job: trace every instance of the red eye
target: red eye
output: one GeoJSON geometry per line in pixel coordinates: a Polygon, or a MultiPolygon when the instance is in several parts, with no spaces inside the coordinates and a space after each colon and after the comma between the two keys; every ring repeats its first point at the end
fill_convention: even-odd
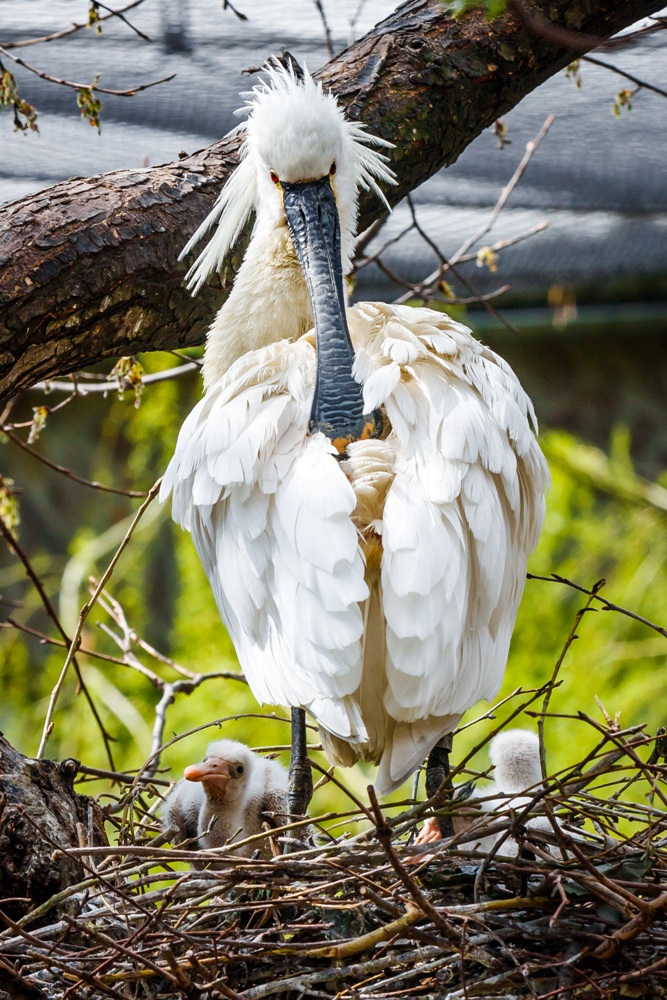
{"type": "Polygon", "coordinates": [[[334,160],[331,165],[329,173],[331,177],[332,176],[335,175],[336,171],[336,163],[334,160]]]}
{"type": "Polygon", "coordinates": [[[270,171],[270,177],[273,183],[277,185],[281,182],[280,181],[278,175],[274,171],[270,171]]]}

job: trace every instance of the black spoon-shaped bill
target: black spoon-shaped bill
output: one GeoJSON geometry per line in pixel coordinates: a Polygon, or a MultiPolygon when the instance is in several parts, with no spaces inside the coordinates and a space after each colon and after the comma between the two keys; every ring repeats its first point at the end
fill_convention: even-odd
{"type": "Polygon", "coordinates": [[[284,209],[289,229],[306,281],[312,306],[316,334],[317,356],[316,384],[310,418],[310,433],[320,431],[330,438],[341,456],[350,442],[379,435],[382,428],[381,413],[364,414],[362,386],[352,376],[354,353],[347,325],[344,301],[339,218],[330,178],[326,176],[316,181],[282,184],[284,209]]]}

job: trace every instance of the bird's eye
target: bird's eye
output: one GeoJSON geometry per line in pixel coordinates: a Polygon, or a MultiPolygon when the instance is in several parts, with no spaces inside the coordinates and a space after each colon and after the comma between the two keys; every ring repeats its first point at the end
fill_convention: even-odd
{"type": "Polygon", "coordinates": [[[277,185],[281,182],[278,175],[274,170],[270,171],[270,177],[273,183],[277,185]]]}
{"type": "Polygon", "coordinates": [[[238,764],[236,768],[236,772],[237,776],[242,776],[245,770],[245,769],[243,764],[238,764]]]}
{"type": "Polygon", "coordinates": [[[333,161],[330,168],[329,175],[331,176],[335,175],[337,167],[336,168],[336,163],[337,162],[333,161]]]}

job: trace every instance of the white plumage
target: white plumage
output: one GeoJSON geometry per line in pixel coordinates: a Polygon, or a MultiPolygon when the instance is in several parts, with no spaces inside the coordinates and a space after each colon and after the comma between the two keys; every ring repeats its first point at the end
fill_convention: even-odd
{"type": "MultiPolygon", "coordinates": [[[[241,841],[261,832],[266,823],[277,828],[287,822],[287,771],[277,762],[259,756],[242,743],[230,739],[210,743],[203,763],[185,768],[185,777],[177,783],[165,801],[163,829],[176,844],[187,840],[192,850],[210,849],[241,841]]],[[[248,857],[258,849],[262,856],[271,856],[268,840],[239,847],[235,853],[248,857]]]]}
{"type": "MultiPolygon", "coordinates": [[[[498,818],[522,814],[543,787],[538,736],[530,730],[514,729],[498,733],[491,742],[488,754],[494,767],[493,784],[480,790],[478,794],[466,800],[464,810],[454,818],[454,829],[457,835],[468,834],[458,849],[490,852],[498,844],[497,855],[504,857],[515,857],[520,849],[517,841],[503,831],[476,838],[472,836],[479,814],[496,814],[498,818]]],[[[437,820],[432,817],[427,819],[415,842],[420,845],[441,840],[441,834],[437,820]]],[[[521,824],[529,830],[553,833],[551,822],[545,815],[532,815],[521,824]]],[[[420,854],[416,860],[425,860],[420,854]]]]}
{"type": "MultiPolygon", "coordinates": [[[[494,784],[489,788],[483,790],[484,800],[479,805],[483,813],[492,812],[498,816],[519,815],[523,813],[543,787],[539,753],[539,741],[536,734],[527,730],[516,729],[499,733],[491,742],[489,753],[494,769],[494,784]]],[[[520,847],[515,839],[502,833],[497,833],[466,843],[465,848],[473,848],[488,853],[502,840],[497,852],[500,856],[515,857],[520,847]]],[[[530,816],[522,822],[526,829],[553,834],[553,828],[548,818],[543,815],[534,816],[530,816]]]]}
{"type": "Polygon", "coordinates": [[[317,357],[308,289],[286,222],[276,177],[292,182],[330,175],[340,218],[344,262],[349,260],[356,223],[357,188],[392,179],[383,157],[369,145],[382,143],[345,120],[332,95],[325,95],[307,74],[301,85],[288,73],[272,69],[268,82],[251,92],[244,159],[192,243],[218,219],[220,226],[192,272],[195,288],[219,265],[252,209],[257,213],[253,236],[233,289],[209,332],[204,371],[206,394],[184,423],[160,496],[173,492],[173,516],[192,536],[251,689],[260,702],[306,707],[318,721],[329,759],[348,766],[360,757],[380,764],[377,786],[385,792],[401,783],[476,700],[495,696],[502,680],[512,630],[524,583],[527,557],[538,541],[549,474],[533,433],[535,421],[532,405],[508,365],[443,312],[367,302],[347,310],[357,381],[363,384],[365,412],[382,407],[388,421],[382,438],[353,441],[342,458],[325,435],[308,431],[317,357]]]}

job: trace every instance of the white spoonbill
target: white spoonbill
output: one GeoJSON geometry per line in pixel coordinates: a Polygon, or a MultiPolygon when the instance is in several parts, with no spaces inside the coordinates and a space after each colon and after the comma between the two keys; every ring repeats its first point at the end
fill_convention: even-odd
{"type": "Polygon", "coordinates": [[[309,798],[303,710],[315,717],[330,761],[347,767],[360,758],[380,764],[377,785],[383,793],[400,785],[478,699],[493,697],[501,684],[528,559],[541,531],[548,471],[534,435],[534,409],[509,366],[442,311],[366,302],[346,310],[343,285],[355,241],[358,190],[394,182],[381,148],[389,145],[346,119],[336,100],[308,75],[273,67],[246,98],[242,158],[211,212],[184,249],[186,253],[211,229],[210,241],[188,275],[194,292],[220,266],[253,212],[254,232],[231,292],[209,330],[203,369],[205,394],[184,423],[162,487],[162,498],[173,490],[173,516],[192,536],[250,687],[258,701],[293,707],[292,813],[303,814],[309,798]]]}

